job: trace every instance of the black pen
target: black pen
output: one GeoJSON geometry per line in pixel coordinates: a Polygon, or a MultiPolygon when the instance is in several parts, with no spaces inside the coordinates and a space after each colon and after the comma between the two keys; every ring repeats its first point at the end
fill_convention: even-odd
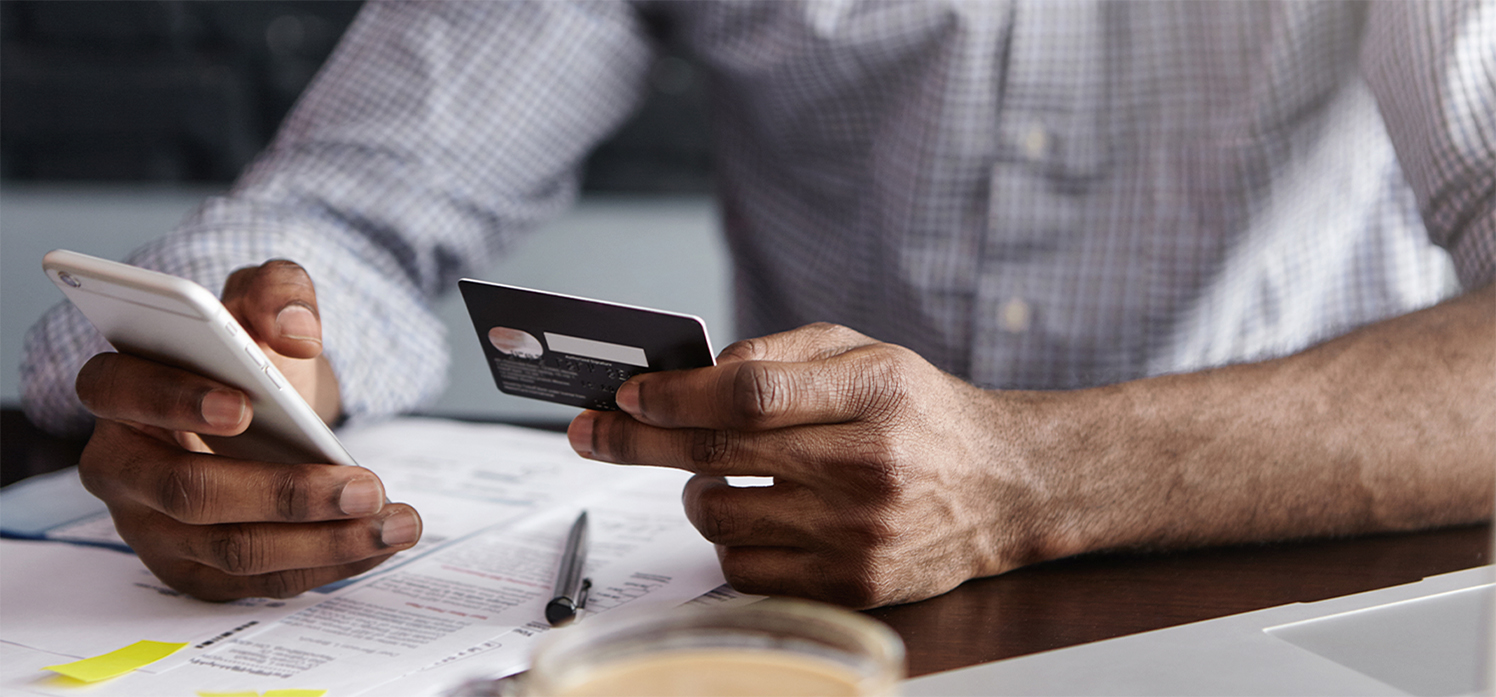
{"type": "Polygon", "coordinates": [[[545,609],[545,617],[551,625],[558,626],[571,622],[585,605],[591,582],[582,576],[586,560],[588,543],[588,530],[587,513],[585,509],[578,517],[572,527],[567,538],[557,576],[554,596],[545,609]]]}

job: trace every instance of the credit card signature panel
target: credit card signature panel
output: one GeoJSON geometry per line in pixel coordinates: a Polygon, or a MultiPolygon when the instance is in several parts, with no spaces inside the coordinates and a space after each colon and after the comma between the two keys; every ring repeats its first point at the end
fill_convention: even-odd
{"type": "Polygon", "coordinates": [[[695,368],[714,365],[713,353],[704,323],[698,317],[486,282],[464,279],[458,284],[497,388],[506,394],[590,409],[617,410],[614,394],[627,379],[644,372],[695,368]]]}

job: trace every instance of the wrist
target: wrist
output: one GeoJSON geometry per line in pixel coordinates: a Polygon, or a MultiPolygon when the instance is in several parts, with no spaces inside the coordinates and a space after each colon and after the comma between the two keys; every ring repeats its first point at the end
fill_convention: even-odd
{"type": "Polygon", "coordinates": [[[983,472],[978,494],[984,500],[988,516],[977,538],[984,541],[975,576],[988,576],[1023,566],[1105,547],[1104,525],[1098,522],[1098,503],[1084,480],[1086,475],[1078,465],[1085,451],[1100,440],[1089,424],[1090,418],[1075,392],[981,390],[983,408],[975,411],[983,437],[976,445],[983,472]]]}
{"type": "Polygon", "coordinates": [[[1133,406],[1126,384],[1099,388],[1064,391],[990,391],[1001,415],[999,468],[1011,469],[1024,485],[1021,500],[1014,506],[1004,506],[1011,537],[1003,542],[1011,549],[1020,550],[1021,557],[1010,559],[1009,567],[1135,544],[1149,536],[1149,526],[1159,524],[1138,513],[1154,508],[1142,500],[1158,490],[1151,475],[1132,465],[1141,457],[1134,450],[1151,441],[1149,418],[1133,406]]]}

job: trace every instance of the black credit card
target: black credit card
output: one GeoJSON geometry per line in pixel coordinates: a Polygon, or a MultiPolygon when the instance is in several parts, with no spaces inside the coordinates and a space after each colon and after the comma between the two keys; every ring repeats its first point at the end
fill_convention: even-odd
{"type": "Polygon", "coordinates": [[[698,317],[468,279],[458,284],[497,387],[506,394],[596,410],[618,410],[613,396],[620,385],[634,375],[652,371],[697,368],[716,364],[704,322],[698,317]]]}

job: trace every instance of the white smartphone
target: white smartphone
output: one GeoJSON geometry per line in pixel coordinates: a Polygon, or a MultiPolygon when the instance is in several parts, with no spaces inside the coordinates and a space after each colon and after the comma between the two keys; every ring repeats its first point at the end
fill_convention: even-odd
{"type": "Polygon", "coordinates": [[[241,390],[248,395],[253,409],[253,421],[245,433],[230,437],[202,436],[215,453],[237,458],[286,463],[329,463],[349,465],[357,464],[328,427],[273,364],[245,330],[214,295],[193,281],[67,250],[55,250],[44,255],[43,268],[52,281],[118,351],[188,370],[241,390]]]}

